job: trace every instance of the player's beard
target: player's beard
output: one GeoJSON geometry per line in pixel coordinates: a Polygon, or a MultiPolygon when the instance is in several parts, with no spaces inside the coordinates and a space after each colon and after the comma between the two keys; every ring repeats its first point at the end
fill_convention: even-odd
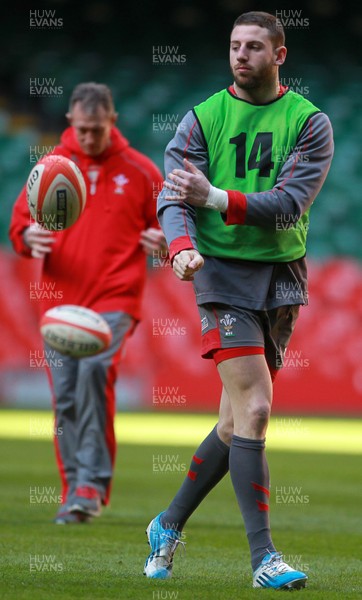
{"type": "Polygon", "coordinates": [[[273,81],[275,81],[275,68],[274,64],[270,62],[262,67],[259,67],[257,71],[253,70],[247,71],[243,74],[236,70],[235,68],[231,67],[231,71],[234,78],[235,83],[240,89],[247,90],[253,90],[265,88],[268,88],[273,81]]]}

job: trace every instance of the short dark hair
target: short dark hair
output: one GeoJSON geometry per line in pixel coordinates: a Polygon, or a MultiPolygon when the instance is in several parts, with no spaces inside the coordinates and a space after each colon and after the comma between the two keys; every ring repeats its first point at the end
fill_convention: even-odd
{"type": "Polygon", "coordinates": [[[80,102],[84,111],[90,114],[94,114],[99,106],[101,106],[105,109],[107,113],[111,114],[115,113],[115,109],[111,89],[104,84],[101,84],[93,82],[79,83],[74,89],[71,95],[69,105],[69,109],[70,113],[76,103],[80,102]]]}
{"type": "Polygon", "coordinates": [[[267,29],[275,47],[281,46],[285,44],[285,35],[282,23],[273,15],[269,13],[258,11],[253,11],[244,13],[235,20],[232,31],[236,26],[254,24],[267,29]]]}

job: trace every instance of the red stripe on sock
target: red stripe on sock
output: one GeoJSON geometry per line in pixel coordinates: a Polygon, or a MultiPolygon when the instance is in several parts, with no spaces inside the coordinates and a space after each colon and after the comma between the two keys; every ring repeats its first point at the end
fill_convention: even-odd
{"type": "Polygon", "coordinates": [[[189,470],[188,473],[188,477],[193,481],[195,481],[197,477],[197,473],[195,471],[189,470]]]}
{"type": "Polygon", "coordinates": [[[261,491],[267,495],[269,498],[270,496],[270,491],[266,488],[254,482],[251,482],[253,488],[257,491],[261,491]]]}
{"type": "Polygon", "coordinates": [[[256,500],[258,507],[259,511],[267,511],[269,510],[269,506],[266,504],[258,500],[256,500]]]}
{"type": "Polygon", "coordinates": [[[196,464],[202,464],[204,461],[204,459],[198,458],[195,454],[192,459],[196,464]]]}

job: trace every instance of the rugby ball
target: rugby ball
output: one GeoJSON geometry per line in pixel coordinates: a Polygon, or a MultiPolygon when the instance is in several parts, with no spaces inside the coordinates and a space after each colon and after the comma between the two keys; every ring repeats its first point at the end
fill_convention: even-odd
{"type": "Polygon", "coordinates": [[[40,326],[41,335],[50,347],[62,354],[76,358],[80,358],[95,355],[105,350],[109,347],[112,337],[111,329],[103,317],[99,314],[91,309],[76,305],[60,305],[47,310],[41,319],[40,326]]]}
{"type": "Polygon", "coordinates": [[[86,201],[86,186],[82,173],[74,162],[62,155],[48,155],[40,160],[33,168],[29,175],[26,186],[28,207],[34,220],[47,230],[60,231],[73,225],[80,217],[84,209],[86,201]]]}

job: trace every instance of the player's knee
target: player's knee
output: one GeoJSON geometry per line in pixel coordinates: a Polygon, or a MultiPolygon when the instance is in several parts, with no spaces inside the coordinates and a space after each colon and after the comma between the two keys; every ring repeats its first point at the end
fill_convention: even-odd
{"type": "Polygon", "coordinates": [[[227,421],[223,420],[219,420],[218,424],[217,425],[217,432],[220,439],[226,444],[230,446],[233,433],[234,433],[234,424],[232,419],[227,421]]]}
{"type": "Polygon", "coordinates": [[[257,430],[259,429],[263,429],[268,423],[270,416],[271,407],[269,403],[265,400],[266,401],[261,401],[253,402],[248,411],[249,415],[249,421],[252,426],[257,430]]]}

